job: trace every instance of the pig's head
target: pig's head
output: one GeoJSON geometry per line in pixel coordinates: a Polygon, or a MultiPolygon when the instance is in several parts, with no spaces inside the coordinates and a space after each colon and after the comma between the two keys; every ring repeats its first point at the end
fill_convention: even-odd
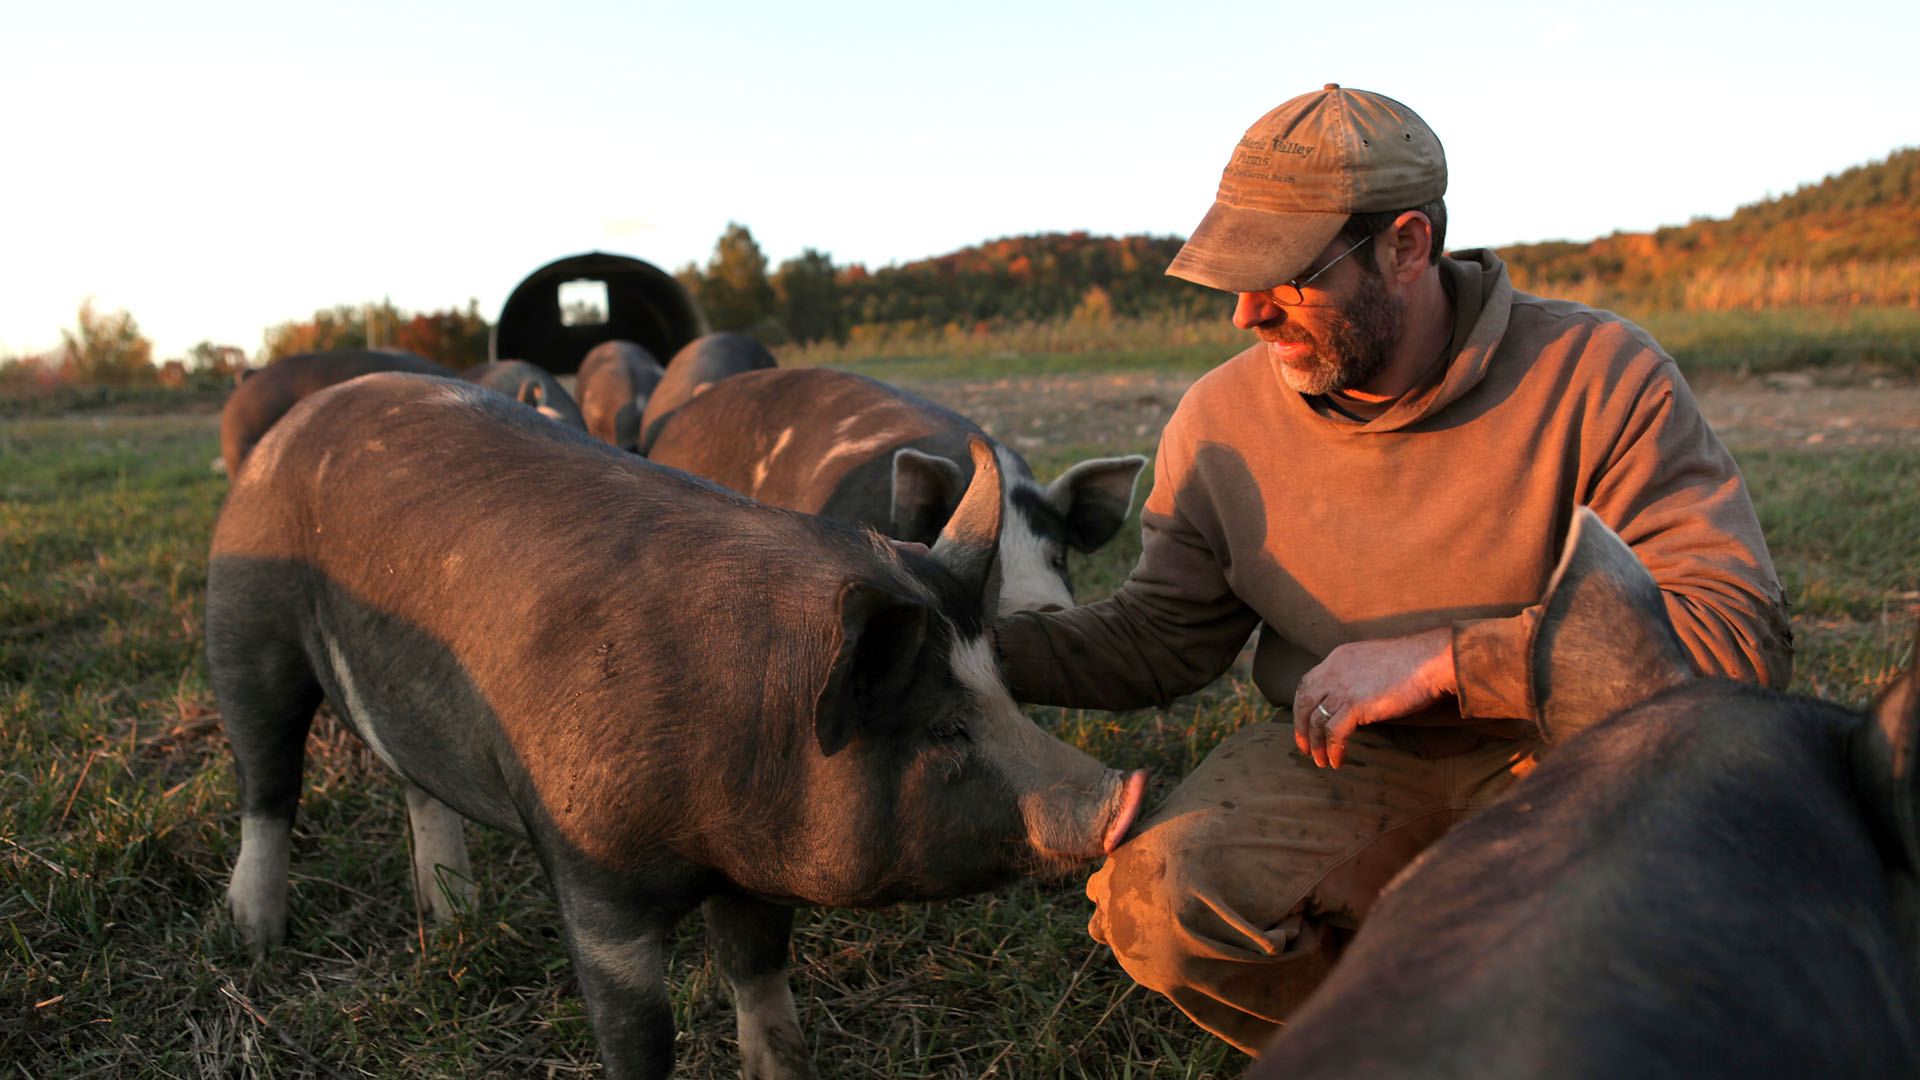
{"type": "MultiPolygon", "coordinates": [[[[989,613],[1061,610],[1075,605],[1067,563],[1068,549],[1091,553],[1111,539],[1129,515],[1138,476],[1147,459],[1138,455],[1092,459],[1078,463],[1045,487],[1038,483],[1022,458],[1004,445],[990,444],[990,456],[998,467],[1002,501],[999,530],[988,574],[989,613]]],[[[945,458],[906,448],[895,452],[893,467],[893,535],[916,536],[931,531],[931,523],[960,497],[965,480],[959,466],[945,458]]]]}
{"type": "Polygon", "coordinates": [[[983,602],[1003,518],[1000,468],[988,443],[974,438],[974,482],[928,554],[884,543],[880,548],[905,574],[890,581],[850,581],[839,590],[840,642],[815,706],[816,779],[805,809],[811,858],[824,876],[810,883],[811,900],[856,906],[961,894],[1024,875],[1064,872],[1110,851],[1124,838],[1139,813],[1147,780],[1143,771],[1124,776],[1039,729],[1009,697],[984,631],[983,602]]]}
{"type": "MultiPolygon", "coordinates": [[[[1572,531],[1546,594],[1530,648],[1531,695],[1542,734],[1551,745],[1566,742],[1585,729],[1638,709],[1656,696],[1692,692],[1705,701],[1711,688],[1682,691],[1697,678],[1668,616],[1662,591],[1630,547],[1588,508],[1577,509],[1572,531]]],[[[1794,699],[1779,694],[1769,705],[1773,718],[1801,716],[1808,725],[1824,725],[1846,779],[1888,868],[1909,874],[1920,873],[1920,645],[1918,641],[1908,669],[1888,687],[1865,715],[1832,708],[1794,708],[1794,699]]],[[[1739,721],[1748,729],[1760,727],[1763,717],[1748,714],[1739,721]]]]}

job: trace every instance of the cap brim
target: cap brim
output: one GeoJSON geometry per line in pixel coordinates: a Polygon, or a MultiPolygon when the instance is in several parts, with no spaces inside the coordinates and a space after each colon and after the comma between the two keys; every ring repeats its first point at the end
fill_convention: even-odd
{"type": "Polygon", "coordinates": [[[1247,209],[1216,201],[1170,264],[1165,273],[1213,288],[1236,293],[1261,291],[1302,276],[1348,221],[1349,215],[1342,213],[1285,213],[1247,209]]]}

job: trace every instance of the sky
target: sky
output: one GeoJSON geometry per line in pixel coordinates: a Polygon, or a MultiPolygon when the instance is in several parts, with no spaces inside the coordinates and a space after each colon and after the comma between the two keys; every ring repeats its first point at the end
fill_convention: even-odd
{"type": "Polygon", "coordinates": [[[82,302],[130,313],[164,360],[205,339],[258,353],[266,328],[337,304],[387,300],[409,312],[477,305],[491,319],[520,279],[555,258],[595,249],[632,255],[669,271],[706,260],[729,221],[748,227],[773,266],[809,247],[872,269],[954,251],[996,237],[1050,231],[1185,236],[1204,214],[1235,140],[1273,105],[1331,82],[1390,95],[1415,109],[1441,137],[1449,161],[1449,248],[1593,237],[1713,217],[1920,143],[1920,3],[1877,0],[1460,4],[1181,5],[1158,0],[834,3],[542,2],[73,2],[0,7],[0,358],[54,348],[82,302]]]}

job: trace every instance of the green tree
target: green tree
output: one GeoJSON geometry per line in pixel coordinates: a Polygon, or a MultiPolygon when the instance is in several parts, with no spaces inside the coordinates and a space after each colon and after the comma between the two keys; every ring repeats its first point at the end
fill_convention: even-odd
{"type": "Polygon", "coordinates": [[[792,339],[802,343],[828,339],[844,343],[849,335],[849,320],[836,270],[828,254],[807,247],[798,257],[783,261],[775,275],[774,284],[780,315],[792,339]]]}
{"type": "Polygon", "coordinates": [[[189,372],[222,375],[230,375],[247,367],[247,358],[244,351],[236,346],[216,344],[210,340],[202,340],[189,348],[184,358],[185,366],[189,372]]]}
{"type": "Polygon", "coordinates": [[[79,308],[77,330],[62,330],[61,359],[66,380],[77,385],[108,385],[121,386],[153,382],[157,376],[152,361],[152,344],[140,332],[132,316],[123,310],[105,314],[95,312],[90,297],[79,308]]]}
{"type": "Polygon", "coordinates": [[[767,274],[767,260],[746,226],[729,221],[700,279],[697,297],[714,330],[749,331],[761,329],[774,313],[775,295],[767,274]]]}

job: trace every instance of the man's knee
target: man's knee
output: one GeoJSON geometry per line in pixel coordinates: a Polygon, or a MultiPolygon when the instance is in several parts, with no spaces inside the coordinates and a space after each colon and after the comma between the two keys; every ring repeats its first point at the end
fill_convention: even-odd
{"type": "Polygon", "coordinates": [[[1265,910],[1246,895],[1241,873],[1222,863],[1222,849],[1201,839],[1208,831],[1205,812],[1191,812],[1157,822],[1110,855],[1105,865],[1088,881],[1088,895],[1097,907],[1088,928],[1094,938],[1110,946],[1136,978],[1157,990],[1168,980],[1179,981],[1194,962],[1257,961],[1275,956],[1287,946],[1290,912],[1265,910]]]}

